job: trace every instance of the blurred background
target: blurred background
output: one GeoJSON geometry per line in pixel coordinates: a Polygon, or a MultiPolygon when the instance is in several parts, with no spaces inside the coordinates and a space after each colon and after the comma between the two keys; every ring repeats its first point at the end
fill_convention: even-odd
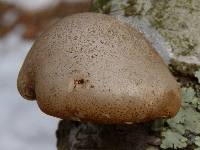
{"type": "Polygon", "coordinates": [[[73,13],[89,11],[91,4],[91,0],[0,0],[0,103],[1,101],[0,110],[0,150],[56,150],[56,138],[55,133],[59,119],[48,116],[40,111],[35,101],[27,101],[22,98],[17,91],[16,82],[19,70],[27,53],[31,47],[36,37],[40,34],[42,30],[56,20],[71,14],[73,13]]]}

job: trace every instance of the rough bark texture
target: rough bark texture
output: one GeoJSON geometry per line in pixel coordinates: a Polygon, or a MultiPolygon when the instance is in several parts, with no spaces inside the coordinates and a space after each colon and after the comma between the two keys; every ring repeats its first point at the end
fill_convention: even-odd
{"type": "Polygon", "coordinates": [[[146,123],[147,124],[129,125],[104,125],[88,123],[84,123],[72,121],[62,120],[59,124],[58,129],[56,133],[57,137],[57,146],[58,150],[145,150],[150,144],[154,144],[155,145],[159,142],[157,138],[151,134],[149,129],[150,125],[146,123]]]}

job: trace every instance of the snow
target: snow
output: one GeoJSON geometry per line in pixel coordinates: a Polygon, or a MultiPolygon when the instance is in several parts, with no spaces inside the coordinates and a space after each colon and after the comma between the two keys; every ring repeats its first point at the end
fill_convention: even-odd
{"type": "Polygon", "coordinates": [[[0,0],[1,1],[10,3],[18,6],[24,9],[29,10],[36,10],[45,8],[50,6],[54,6],[60,1],[58,0],[0,0]]]}
{"type": "Polygon", "coordinates": [[[67,2],[82,2],[80,1],[84,2],[89,1],[91,0],[0,0],[1,3],[1,1],[10,3],[18,6],[26,10],[33,10],[31,11],[42,9],[49,7],[55,6],[60,2],[62,1],[67,2]]]}
{"type": "Polygon", "coordinates": [[[1,23],[2,25],[7,26],[11,25],[12,24],[17,20],[17,13],[14,11],[8,11],[2,16],[1,23]]]}
{"type": "Polygon", "coordinates": [[[19,70],[27,53],[31,46],[33,42],[23,40],[20,35],[23,31],[23,27],[17,26],[13,31],[3,38],[0,39],[0,103],[1,101],[0,108],[0,150],[55,150],[56,148],[56,141],[55,132],[57,127],[58,119],[48,116],[41,112],[38,107],[35,101],[28,101],[23,99],[19,94],[16,87],[16,81],[19,70]]]}

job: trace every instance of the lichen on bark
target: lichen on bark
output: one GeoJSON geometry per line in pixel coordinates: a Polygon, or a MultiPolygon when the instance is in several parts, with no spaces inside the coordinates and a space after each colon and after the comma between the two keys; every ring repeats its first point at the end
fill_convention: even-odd
{"type": "Polygon", "coordinates": [[[151,24],[170,44],[172,48],[172,58],[180,64],[182,62],[186,63],[187,67],[192,66],[195,64],[199,66],[200,64],[200,26],[199,28],[200,20],[200,1],[194,0],[159,0],[161,1],[153,0],[148,1],[142,0],[128,0],[128,4],[125,8],[125,15],[132,16],[139,16],[140,18],[144,18],[148,20],[151,24]]]}

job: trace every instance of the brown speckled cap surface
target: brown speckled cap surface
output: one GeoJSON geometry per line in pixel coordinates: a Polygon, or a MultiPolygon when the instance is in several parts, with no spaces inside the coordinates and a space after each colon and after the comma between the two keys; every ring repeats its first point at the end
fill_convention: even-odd
{"type": "Polygon", "coordinates": [[[175,115],[179,109],[180,105],[180,97],[179,86],[160,57],[146,40],[141,33],[112,17],[107,15],[92,13],[83,13],[66,17],[45,31],[35,42],[28,54],[20,71],[18,78],[18,89],[21,95],[27,99],[36,99],[38,104],[42,111],[50,115],[64,119],[69,118],[74,120],[89,121],[93,121],[101,123],[131,123],[142,122],[159,118],[171,117],[175,115]]]}

